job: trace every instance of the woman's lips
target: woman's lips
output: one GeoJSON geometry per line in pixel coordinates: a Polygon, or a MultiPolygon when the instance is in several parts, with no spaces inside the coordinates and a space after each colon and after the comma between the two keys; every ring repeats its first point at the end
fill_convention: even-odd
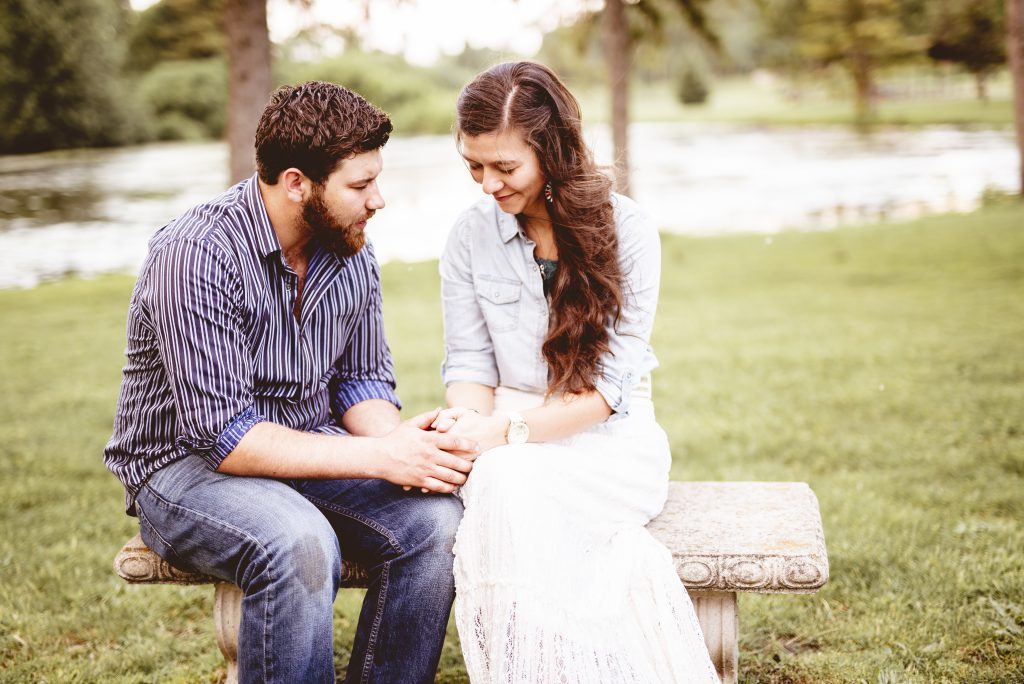
{"type": "Polygon", "coordinates": [[[499,203],[504,201],[508,199],[514,195],[514,193],[508,193],[508,194],[501,196],[499,196],[495,195],[495,198],[499,203]]]}

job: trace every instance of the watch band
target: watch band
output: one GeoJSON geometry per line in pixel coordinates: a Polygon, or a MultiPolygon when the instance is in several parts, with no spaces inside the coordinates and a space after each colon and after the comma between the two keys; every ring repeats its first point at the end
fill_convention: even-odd
{"type": "Polygon", "coordinates": [[[505,436],[507,444],[522,444],[528,441],[530,432],[529,427],[522,415],[517,412],[511,411],[505,412],[510,420],[508,428],[505,436]]]}

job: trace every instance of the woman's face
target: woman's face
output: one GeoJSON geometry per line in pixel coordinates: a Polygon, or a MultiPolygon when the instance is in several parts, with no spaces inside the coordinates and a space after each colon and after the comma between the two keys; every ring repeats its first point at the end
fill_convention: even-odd
{"type": "Polygon", "coordinates": [[[487,133],[474,136],[464,134],[461,140],[462,154],[475,181],[481,185],[484,192],[494,197],[503,211],[512,214],[524,214],[531,216],[546,217],[543,189],[546,180],[542,174],[538,157],[519,132],[512,130],[501,133],[487,133]]]}

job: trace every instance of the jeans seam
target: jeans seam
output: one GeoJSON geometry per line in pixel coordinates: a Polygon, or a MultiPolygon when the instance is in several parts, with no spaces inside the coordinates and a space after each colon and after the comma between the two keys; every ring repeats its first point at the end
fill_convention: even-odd
{"type": "Polygon", "coordinates": [[[217,518],[207,515],[200,511],[169,501],[147,485],[146,487],[149,491],[158,501],[171,508],[186,512],[196,517],[205,520],[218,526],[236,533],[253,543],[268,558],[270,554],[258,539],[243,529],[237,527],[217,518]]]}
{"type": "Polygon", "coordinates": [[[139,515],[140,525],[143,521],[152,532],[169,550],[174,556],[180,558],[180,556],[171,543],[166,539],[164,537],[149,520],[143,507],[136,502],[137,508],[137,512],[139,515]]]}
{"type": "Polygon", "coordinates": [[[314,496],[303,494],[305,498],[318,507],[328,509],[335,513],[365,525],[386,538],[390,546],[399,554],[404,554],[405,550],[391,531],[385,527],[366,517],[350,510],[314,496]]]}
{"type": "Polygon", "coordinates": [[[274,677],[273,666],[274,663],[272,655],[274,650],[269,643],[271,639],[272,631],[270,628],[272,611],[271,607],[274,601],[275,594],[272,590],[274,583],[274,578],[272,570],[272,563],[268,562],[266,570],[269,581],[265,589],[266,595],[266,600],[264,614],[263,645],[264,657],[264,677],[266,682],[272,682],[274,677]]]}
{"type": "MultiPolygon", "coordinates": [[[[169,508],[183,511],[223,528],[238,534],[253,543],[262,553],[268,559],[271,555],[258,539],[244,530],[228,523],[185,506],[170,501],[163,497],[148,484],[144,486],[156,500],[169,508]]],[[[272,563],[267,563],[267,573],[271,583],[267,588],[266,608],[263,616],[264,622],[263,656],[264,660],[264,673],[270,681],[272,659],[271,654],[274,650],[268,647],[270,612],[270,607],[274,599],[273,593],[270,589],[273,581],[273,574],[271,569],[272,563]]],[[[155,530],[151,524],[151,528],[155,530]]]]}
{"type": "Polygon", "coordinates": [[[361,677],[361,684],[368,684],[378,638],[380,624],[383,619],[384,608],[387,595],[389,574],[391,562],[387,561],[383,565],[381,576],[381,588],[378,598],[374,620],[367,639],[367,647],[363,665],[363,671],[361,677]]]}

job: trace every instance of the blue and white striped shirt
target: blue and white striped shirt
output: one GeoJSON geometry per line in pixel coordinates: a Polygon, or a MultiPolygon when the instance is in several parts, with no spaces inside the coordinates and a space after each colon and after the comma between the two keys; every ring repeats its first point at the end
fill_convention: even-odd
{"type": "Polygon", "coordinates": [[[153,238],[129,305],[126,358],[113,435],[105,449],[104,463],[124,483],[128,513],[133,514],[135,493],[154,471],[188,454],[199,455],[215,470],[252,426],[264,420],[309,432],[344,433],[339,418],[357,402],[382,398],[398,406],[392,360],[384,335],[379,268],[369,243],[354,256],[342,259],[321,248],[311,258],[302,295],[301,320],[292,315],[298,276],[285,262],[254,176],[207,203],[196,206],[161,229],[153,238]]]}

